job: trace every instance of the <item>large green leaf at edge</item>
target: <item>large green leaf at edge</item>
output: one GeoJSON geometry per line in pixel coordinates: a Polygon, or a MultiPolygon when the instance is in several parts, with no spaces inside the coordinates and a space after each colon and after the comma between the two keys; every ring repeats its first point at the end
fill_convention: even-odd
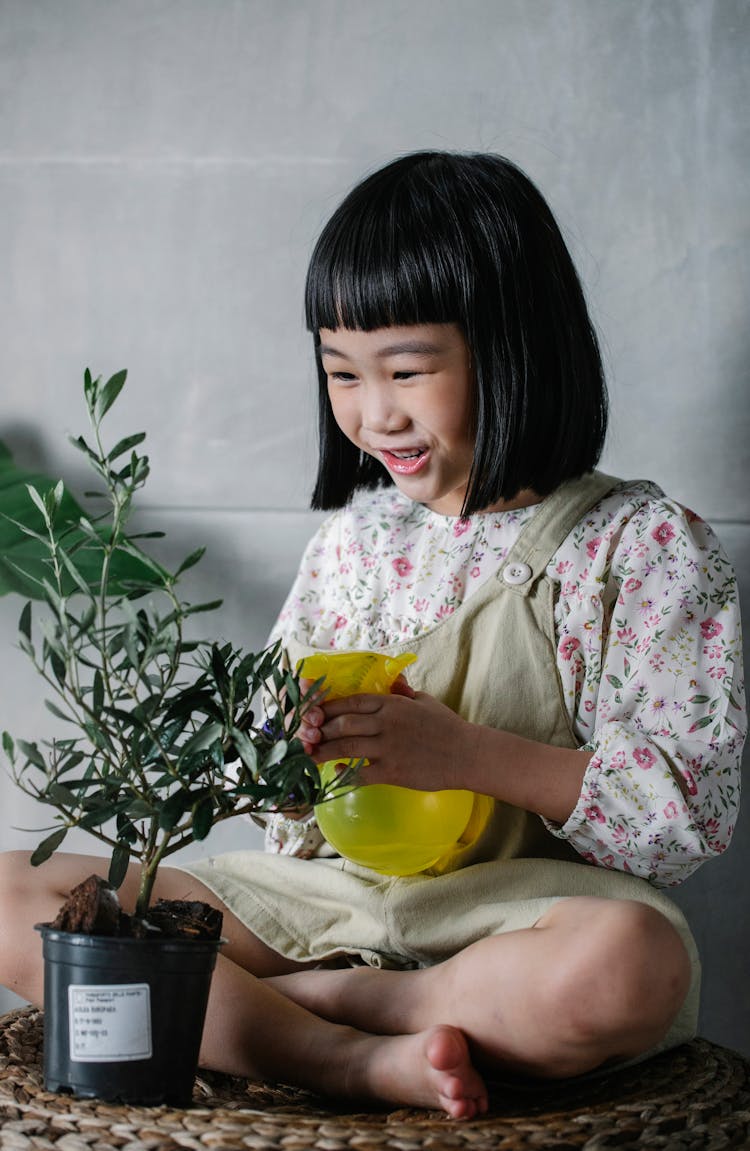
{"type": "MultiPolygon", "coordinates": [[[[7,446],[0,441],[0,596],[13,592],[35,600],[43,598],[37,581],[50,574],[48,565],[44,562],[48,553],[42,543],[23,533],[11,520],[15,520],[43,535],[46,531],[41,513],[28,494],[27,484],[42,494],[53,488],[57,482],[49,477],[20,468],[14,462],[7,446]]],[[[161,581],[154,569],[159,567],[151,560],[146,561],[119,551],[113,558],[110,579],[110,589],[114,595],[125,591],[127,582],[135,581],[144,585],[158,585],[161,581]]],[[[101,554],[94,546],[80,548],[75,555],[75,565],[92,588],[98,588],[101,554]]],[[[59,531],[78,523],[84,512],[66,488],[56,522],[59,531]]],[[[69,536],[71,545],[86,540],[82,532],[69,536]]],[[[69,591],[75,590],[71,579],[69,591]]]]}

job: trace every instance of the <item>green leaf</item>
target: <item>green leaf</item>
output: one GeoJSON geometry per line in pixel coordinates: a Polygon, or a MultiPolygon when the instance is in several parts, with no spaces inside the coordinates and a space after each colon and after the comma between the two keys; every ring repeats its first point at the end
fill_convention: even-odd
{"type": "Polygon", "coordinates": [[[273,746],[263,763],[263,768],[264,772],[268,768],[279,764],[284,758],[290,745],[285,740],[281,740],[273,746]]]}
{"type": "Polygon", "coordinates": [[[211,744],[220,739],[223,729],[221,724],[216,722],[208,722],[180,748],[180,762],[189,755],[199,751],[207,749],[211,744]]]}
{"type": "Polygon", "coordinates": [[[115,804],[105,803],[89,811],[80,819],[78,825],[85,830],[90,830],[103,824],[116,816],[118,808],[115,804]]]}
{"type": "Polygon", "coordinates": [[[110,463],[126,452],[143,442],[146,438],[146,432],[140,432],[128,436],[120,440],[107,455],[107,460],[110,463]]]}
{"type": "Polygon", "coordinates": [[[211,829],[213,824],[213,805],[211,797],[207,796],[194,806],[193,811],[193,821],[192,828],[194,839],[197,841],[205,840],[211,829]]]}
{"type": "Polygon", "coordinates": [[[57,782],[53,782],[46,788],[46,795],[50,801],[57,805],[74,808],[78,805],[78,799],[68,787],[57,782]]]}
{"type": "Polygon", "coordinates": [[[182,562],[175,573],[177,577],[179,576],[197,564],[201,559],[205,553],[206,549],[205,547],[201,547],[190,553],[182,562]]]}
{"type": "Polygon", "coordinates": [[[29,495],[41,513],[43,517],[45,524],[50,525],[50,515],[48,510],[46,501],[32,485],[26,484],[26,489],[29,495]]]}
{"type": "Polygon", "coordinates": [[[96,603],[93,601],[88,604],[80,617],[76,620],[72,620],[80,635],[88,632],[96,616],[96,603]]]}
{"type": "Polygon", "coordinates": [[[230,688],[230,682],[225,662],[217,645],[213,645],[211,652],[211,666],[220,694],[224,699],[228,695],[230,688]]]}
{"type": "Polygon", "coordinates": [[[13,763],[15,759],[15,747],[14,742],[9,732],[3,730],[2,737],[2,744],[6,755],[13,763]]]}
{"type": "Polygon", "coordinates": [[[18,624],[19,632],[26,637],[29,642],[31,641],[31,626],[32,606],[29,600],[23,608],[18,624]]]}
{"type": "Polygon", "coordinates": [[[130,852],[127,846],[120,844],[113,849],[108,875],[108,881],[116,890],[120,887],[126,876],[130,859],[130,852]]]}
{"type": "MultiPolygon", "coordinates": [[[[58,776],[73,769],[85,759],[84,753],[79,751],[73,751],[58,764],[58,776]]],[[[68,786],[74,786],[69,781],[68,786]]]]}
{"type": "Polygon", "coordinates": [[[196,605],[185,605],[184,612],[185,616],[201,613],[210,612],[215,610],[222,606],[223,600],[220,599],[206,602],[196,605]]]}
{"type": "Polygon", "coordinates": [[[55,703],[49,700],[45,700],[44,703],[46,708],[57,718],[66,722],[74,722],[73,718],[69,715],[65,714],[55,703]]]}
{"type": "Polygon", "coordinates": [[[127,816],[134,820],[138,820],[152,818],[155,813],[152,807],[145,801],[140,799],[136,799],[127,807],[126,812],[127,816]]]}
{"type": "Polygon", "coordinates": [[[36,743],[30,743],[24,740],[18,739],[17,744],[18,748],[30,763],[46,771],[46,763],[36,743]]]}
{"type": "Polygon", "coordinates": [[[73,447],[85,454],[89,459],[94,460],[97,458],[96,454],[88,444],[83,436],[74,437],[69,437],[69,441],[73,447]]]}
{"type": "Polygon", "coordinates": [[[99,390],[96,399],[95,413],[97,420],[101,420],[108,410],[112,407],[124,385],[127,377],[127,370],[122,370],[111,377],[99,390]]]}
{"type": "Polygon", "coordinates": [[[142,753],[145,761],[154,760],[161,761],[161,751],[167,751],[171,749],[178,737],[184,730],[187,720],[187,716],[181,716],[163,724],[156,734],[156,739],[147,738],[143,742],[142,753]]]}
{"type": "Polygon", "coordinates": [[[30,862],[32,866],[38,866],[47,860],[61,844],[66,837],[68,829],[64,827],[57,830],[39,844],[30,857],[30,862]]]}
{"type": "Polygon", "coordinates": [[[299,702],[299,684],[297,678],[293,676],[290,670],[284,678],[284,685],[286,688],[286,695],[293,707],[297,707],[299,702]]]}
{"type": "Polygon", "coordinates": [[[66,666],[64,661],[54,649],[50,649],[49,655],[51,667],[60,687],[64,687],[66,676],[66,666]]]}
{"type": "Polygon", "coordinates": [[[191,798],[188,792],[178,791],[169,796],[163,805],[159,814],[159,825],[162,830],[172,831],[190,805],[191,798]]]}
{"type": "Polygon", "coordinates": [[[605,678],[614,688],[621,689],[623,686],[622,681],[617,677],[613,675],[609,674],[605,678]]]}
{"type": "Polygon", "coordinates": [[[235,747],[243,763],[250,771],[254,776],[257,771],[257,751],[255,746],[245,733],[234,727],[229,730],[235,747]]]}
{"type": "Polygon", "coordinates": [[[126,626],[123,635],[124,648],[131,666],[135,669],[139,667],[140,661],[136,641],[136,627],[131,623],[126,626]]]}
{"type": "Polygon", "coordinates": [[[58,553],[63,565],[77,587],[79,591],[81,591],[85,594],[90,594],[91,590],[88,583],[67,552],[61,549],[58,553]]]}
{"type": "Polygon", "coordinates": [[[92,692],[92,706],[93,710],[98,717],[101,714],[104,700],[104,685],[101,673],[97,668],[94,677],[92,692]]]}
{"type": "Polygon", "coordinates": [[[688,730],[689,733],[699,730],[706,727],[714,721],[713,714],[708,716],[705,716],[695,722],[688,730]]]}
{"type": "Polygon", "coordinates": [[[37,659],[34,646],[27,640],[25,636],[20,635],[19,640],[19,648],[33,660],[37,659]]]}
{"type": "Polygon", "coordinates": [[[106,731],[96,723],[86,721],[83,725],[85,731],[94,747],[98,748],[103,751],[112,752],[112,747],[111,742],[106,731]]]}
{"type": "Polygon", "coordinates": [[[90,370],[86,367],[84,374],[84,391],[87,403],[91,404],[95,398],[96,390],[100,377],[95,380],[92,378],[90,370]]]}

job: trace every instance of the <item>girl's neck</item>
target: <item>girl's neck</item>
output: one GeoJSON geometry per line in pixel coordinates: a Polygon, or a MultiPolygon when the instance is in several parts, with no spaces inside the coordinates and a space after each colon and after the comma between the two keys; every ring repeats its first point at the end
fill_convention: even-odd
{"type": "Polygon", "coordinates": [[[521,509],[541,502],[543,498],[532,489],[521,489],[513,499],[505,501],[503,499],[485,510],[489,512],[502,512],[521,509]]]}

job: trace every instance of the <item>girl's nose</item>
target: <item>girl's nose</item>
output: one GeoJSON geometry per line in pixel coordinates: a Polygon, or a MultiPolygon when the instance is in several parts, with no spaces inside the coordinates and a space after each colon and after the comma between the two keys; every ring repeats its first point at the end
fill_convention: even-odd
{"type": "Polygon", "coordinates": [[[398,403],[397,397],[389,388],[371,387],[364,390],[362,413],[362,425],[365,430],[380,433],[401,431],[409,425],[409,418],[398,403]]]}

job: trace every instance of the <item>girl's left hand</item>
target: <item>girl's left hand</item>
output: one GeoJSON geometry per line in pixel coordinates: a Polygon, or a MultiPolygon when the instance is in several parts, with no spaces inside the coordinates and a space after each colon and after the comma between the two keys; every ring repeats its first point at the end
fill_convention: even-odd
{"type": "Polygon", "coordinates": [[[311,753],[317,762],[366,758],[370,763],[361,770],[360,779],[365,784],[386,783],[426,790],[436,790],[471,787],[466,772],[473,757],[473,726],[427,693],[413,691],[401,678],[390,695],[361,694],[319,703],[306,716],[309,725],[317,728],[320,739],[309,741],[311,753]]]}

